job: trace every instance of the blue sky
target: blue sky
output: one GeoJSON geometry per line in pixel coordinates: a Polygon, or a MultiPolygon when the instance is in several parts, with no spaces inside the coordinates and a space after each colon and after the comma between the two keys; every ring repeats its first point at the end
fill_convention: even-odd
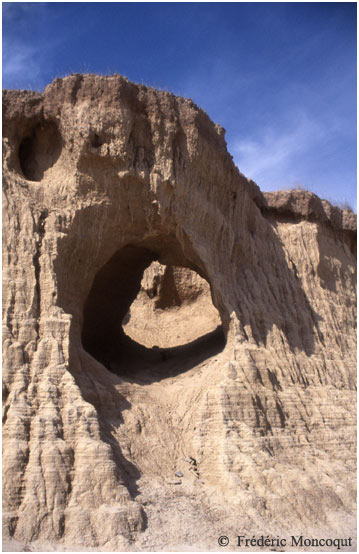
{"type": "Polygon", "coordinates": [[[302,186],[335,202],[349,202],[356,207],[356,6],[355,2],[327,3],[105,3],[25,3],[3,2],[3,87],[41,90],[57,76],[64,76],[74,72],[119,73],[134,81],[161,88],[192,99],[226,129],[228,148],[240,170],[258,183],[263,191],[302,186]]]}

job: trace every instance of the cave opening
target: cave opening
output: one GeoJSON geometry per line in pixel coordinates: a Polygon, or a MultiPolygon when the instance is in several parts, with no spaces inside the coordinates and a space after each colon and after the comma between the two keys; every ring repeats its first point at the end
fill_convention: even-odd
{"type": "Polygon", "coordinates": [[[43,121],[35,125],[28,133],[19,144],[18,153],[20,167],[24,177],[28,180],[37,182],[41,181],[46,171],[54,165],[60,156],[62,148],[62,140],[61,135],[55,123],[51,121],[43,121]]]}
{"type": "Polygon", "coordinates": [[[225,337],[218,312],[212,303],[210,285],[194,270],[184,266],[160,263],[158,254],[150,249],[137,246],[126,246],[117,252],[96,274],[91,289],[84,306],[82,332],[82,343],[85,350],[112,372],[128,379],[144,378],[146,372],[149,379],[158,380],[184,372],[223,350],[225,343],[225,337]]]}

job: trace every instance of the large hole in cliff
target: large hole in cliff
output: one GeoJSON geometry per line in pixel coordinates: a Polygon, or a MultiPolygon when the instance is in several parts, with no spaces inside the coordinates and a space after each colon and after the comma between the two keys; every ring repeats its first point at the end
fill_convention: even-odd
{"type": "Polygon", "coordinates": [[[163,265],[156,261],[157,255],[146,248],[127,246],[115,254],[111,259],[96,275],[89,295],[85,304],[82,337],[83,346],[91,355],[113,372],[130,379],[143,378],[146,373],[149,379],[157,380],[186,371],[210,357],[220,352],[225,347],[225,340],[218,312],[212,303],[209,284],[195,272],[183,267],[163,265]]]}
{"type": "Polygon", "coordinates": [[[55,122],[50,121],[37,124],[25,138],[20,143],[18,152],[20,165],[23,175],[27,180],[36,181],[41,181],[44,175],[45,171],[54,165],[61,154],[62,142],[61,136],[55,122]]]}

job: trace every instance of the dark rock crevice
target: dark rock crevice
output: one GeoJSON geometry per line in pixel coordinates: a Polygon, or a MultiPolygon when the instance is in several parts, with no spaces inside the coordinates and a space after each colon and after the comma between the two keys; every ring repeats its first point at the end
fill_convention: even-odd
{"type": "Polygon", "coordinates": [[[35,244],[35,253],[33,256],[33,263],[35,275],[35,312],[34,316],[36,320],[36,324],[35,328],[37,337],[39,338],[39,323],[41,312],[41,293],[40,278],[41,268],[40,259],[42,247],[43,238],[45,234],[45,225],[46,219],[48,215],[48,212],[45,208],[40,214],[37,225],[37,229],[38,237],[35,244]]]}

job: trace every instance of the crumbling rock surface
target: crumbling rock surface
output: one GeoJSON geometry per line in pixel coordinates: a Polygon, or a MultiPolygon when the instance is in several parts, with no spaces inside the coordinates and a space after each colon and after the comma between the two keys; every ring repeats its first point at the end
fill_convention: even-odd
{"type": "MultiPolygon", "coordinates": [[[[220,534],[230,537],[229,549],[235,549],[235,535],[353,536],[355,521],[355,321],[355,216],[303,191],[264,194],[238,171],[227,151],[223,130],[190,100],[131,83],[119,76],[75,75],[54,81],[42,94],[23,91],[4,91],[3,99],[4,210],[3,215],[3,316],[4,394],[3,467],[4,535],[23,544],[108,550],[217,549],[220,534]],[[126,317],[141,288],[144,272],[155,261],[170,275],[173,267],[193,271],[208,283],[211,300],[220,317],[221,327],[185,344],[172,343],[168,357],[161,344],[142,344],[125,334],[126,317]]],[[[202,313],[201,294],[191,299],[193,313],[202,313]]],[[[161,310],[174,310],[173,296],[166,295],[161,310]]],[[[185,276],[181,290],[191,290],[185,276]]]]}

